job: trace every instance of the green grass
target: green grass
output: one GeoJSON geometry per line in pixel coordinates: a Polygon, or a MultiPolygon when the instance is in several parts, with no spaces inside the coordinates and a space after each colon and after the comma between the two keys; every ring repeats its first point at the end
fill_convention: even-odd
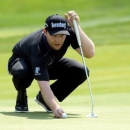
{"type": "Polygon", "coordinates": [[[108,0],[104,1],[104,0],[97,1],[93,0],[89,1],[81,0],[65,0],[63,5],[63,1],[57,0],[52,4],[48,4],[52,1],[51,0],[47,1],[40,0],[37,2],[34,0],[24,0],[17,2],[19,1],[13,0],[2,0],[0,4],[0,44],[1,46],[0,51],[10,51],[11,47],[20,39],[31,32],[35,30],[43,27],[44,25],[45,18],[52,14],[57,13],[64,15],[64,13],[70,10],[74,10],[79,14],[81,22],[81,26],[86,33],[92,38],[96,46],[97,45],[103,45],[124,44],[129,44],[130,42],[129,34],[130,30],[130,15],[129,17],[130,12],[129,8],[130,2],[129,0],[108,0]],[[6,49],[4,49],[5,44],[7,45],[6,49]],[[20,6],[23,5],[25,6],[20,6]]]}
{"type": "MultiPolygon", "coordinates": [[[[69,96],[64,102],[60,103],[62,107],[68,114],[68,118],[64,120],[60,119],[55,120],[52,114],[47,114],[41,107],[36,104],[33,100],[38,91],[38,87],[35,80],[32,85],[28,90],[29,101],[29,105],[30,113],[26,114],[17,114],[13,112],[14,110],[15,100],[16,96],[16,92],[11,81],[11,76],[7,74],[6,68],[6,64],[9,57],[11,53],[2,53],[0,57],[2,61],[0,72],[0,83],[1,89],[0,93],[1,97],[0,101],[1,103],[0,113],[1,119],[0,118],[1,125],[0,123],[0,128],[5,130],[12,129],[27,129],[31,128],[32,130],[37,128],[38,129],[44,128],[45,129],[51,129],[52,127],[57,130],[63,126],[63,125],[68,127],[62,129],[72,128],[70,129],[93,129],[97,128],[101,129],[105,127],[105,130],[115,129],[122,130],[126,130],[129,126],[130,103],[129,99],[130,97],[130,89],[129,85],[130,83],[129,76],[130,78],[129,57],[129,49],[130,45],[115,45],[111,46],[96,46],[96,53],[94,58],[86,60],[87,65],[91,71],[90,80],[95,102],[94,112],[100,116],[96,119],[91,119],[85,118],[86,114],[89,114],[91,109],[91,105],[87,82],[84,83],[69,96]],[[6,126],[6,120],[8,120],[8,126],[6,126]],[[51,126],[47,125],[51,122],[51,126]],[[20,125],[24,123],[23,127],[20,125]],[[76,123],[78,125],[71,125],[76,123]],[[17,119],[17,124],[15,123],[17,119]]],[[[81,57],[75,52],[70,48],[65,56],[78,60],[80,62],[82,62],[81,57]]]]}
{"type": "MultiPolygon", "coordinates": [[[[130,111],[130,79],[129,81],[130,73],[129,53],[130,43],[129,33],[130,31],[130,8],[129,10],[130,0],[102,0],[98,1],[94,0],[89,1],[83,0],[66,0],[62,1],[58,0],[52,1],[51,0],[47,1],[40,0],[37,2],[34,0],[24,0],[20,1],[12,0],[2,0],[0,3],[0,57],[1,61],[0,74],[0,101],[1,105],[0,110],[0,130],[16,130],[14,129],[25,130],[29,129],[36,130],[44,129],[47,130],[61,130],[61,129],[65,130],[69,129],[76,130],[85,130],[89,129],[93,130],[97,129],[102,130],[102,129],[109,130],[128,130],[130,127],[130,117],[129,119],[130,111]],[[81,85],[66,99],[61,103],[59,103],[68,115],[68,119],[54,119],[52,114],[45,113],[44,109],[37,105],[33,100],[39,90],[39,89],[37,84],[35,80],[28,89],[28,100],[30,113],[18,114],[20,113],[14,113],[15,100],[16,96],[16,91],[13,86],[11,79],[12,77],[7,73],[6,69],[6,65],[9,57],[10,57],[12,48],[18,41],[31,32],[43,27],[45,18],[49,15],[55,13],[59,13],[62,15],[69,10],[75,10],[79,14],[81,22],[81,26],[90,38],[94,41],[95,45],[95,56],[91,59],[86,59],[86,63],[90,70],[90,83],[91,85],[95,103],[94,112],[99,115],[97,119],[92,119],[86,118],[86,115],[90,113],[91,109],[91,102],[88,88],[87,81],[81,85]]],[[[82,58],[75,52],[70,47],[68,51],[65,56],[77,60],[82,63],[82,58]]]]}
{"type": "MultiPolygon", "coordinates": [[[[28,100],[30,113],[22,114],[14,113],[14,108],[16,95],[16,91],[14,90],[13,85],[11,81],[11,76],[8,75],[5,69],[6,62],[10,54],[11,53],[2,53],[1,57],[2,61],[2,65],[0,69],[0,78],[1,76],[0,83],[1,89],[0,93],[1,97],[0,102],[1,102],[0,115],[1,119],[0,120],[0,128],[5,130],[22,129],[22,130],[27,129],[33,129],[31,130],[40,129],[44,129],[48,130],[50,129],[59,130],[62,128],[63,130],[72,129],[76,130],[83,129],[102,129],[109,130],[113,129],[122,130],[126,130],[130,127],[129,123],[130,119],[129,120],[130,110],[130,100],[129,102],[130,94],[129,95],[130,89],[129,85],[130,83],[129,79],[130,75],[129,63],[128,59],[129,57],[128,52],[130,45],[118,45],[120,46],[114,45],[116,46],[96,46],[96,54],[94,58],[90,60],[86,60],[86,62],[91,71],[90,81],[93,93],[95,103],[94,112],[99,115],[97,119],[92,119],[86,118],[86,115],[90,113],[91,109],[91,104],[87,82],[84,83],[78,88],[66,99],[61,103],[59,103],[62,107],[68,114],[68,119],[54,119],[52,114],[47,114],[40,106],[36,104],[33,100],[38,91],[38,87],[35,80],[32,85],[28,90],[28,94],[29,98],[28,100]],[[6,124],[8,119],[8,125],[6,124]]],[[[76,52],[72,52],[72,49],[69,49],[65,57],[70,57],[77,60],[81,62],[81,57],[76,52]]]]}

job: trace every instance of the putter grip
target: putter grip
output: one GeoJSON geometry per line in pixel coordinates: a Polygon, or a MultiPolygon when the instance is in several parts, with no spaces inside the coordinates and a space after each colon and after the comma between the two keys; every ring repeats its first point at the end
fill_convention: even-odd
{"type": "Polygon", "coordinates": [[[81,43],[80,36],[77,24],[74,18],[73,23],[74,27],[77,39],[79,47],[80,45],[81,47],[81,43]]]}

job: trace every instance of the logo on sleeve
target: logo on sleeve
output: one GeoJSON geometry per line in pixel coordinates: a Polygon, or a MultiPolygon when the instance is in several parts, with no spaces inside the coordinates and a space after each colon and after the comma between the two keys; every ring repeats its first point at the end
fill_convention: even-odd
{"type": "Polygon", "coordinates": [[[40,71],[40,67],[36,67],[35,70],[35,75],[41,75],[40,71]]]}

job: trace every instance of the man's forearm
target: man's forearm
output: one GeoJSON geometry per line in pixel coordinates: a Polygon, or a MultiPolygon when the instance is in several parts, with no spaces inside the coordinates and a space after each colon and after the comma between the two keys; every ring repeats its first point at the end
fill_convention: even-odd
{"type": "Polygon", "coordinates": [[[79,25],[79,31],[81,40],[81,44],[83,51],[84,55],[86,58],[90,58],[93,57],[95,52],[93,51],[95,51],[95,47],[93,42],[91,40],[84,32],[79,25]]]}
{"type": "Polygon", "coordinates": [[[49,82],[47,81],[38,81],[39,86],[41,91],[41,93],[46,103],[51,109],[53,111],[58,108],[59,108],[59,107],[58,103],[57,103],[54,95],[51,89],[50,88],[49,82]]]}

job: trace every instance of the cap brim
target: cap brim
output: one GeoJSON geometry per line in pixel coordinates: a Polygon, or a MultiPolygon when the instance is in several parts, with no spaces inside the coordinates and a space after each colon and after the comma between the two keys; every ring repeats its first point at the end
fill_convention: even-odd
{"type": "Polygon", "coordinates": [[[61,34],[70,35],[70,34],[67,30],[55,31],[49,31],[48,29],[49,34],[52,35],[56,35],[61,34]]]}

